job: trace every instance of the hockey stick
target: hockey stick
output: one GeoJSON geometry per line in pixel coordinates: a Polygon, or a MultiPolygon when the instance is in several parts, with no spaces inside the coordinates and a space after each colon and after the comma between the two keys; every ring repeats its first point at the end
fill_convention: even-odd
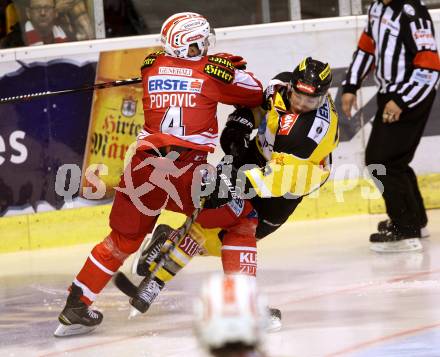
{"type": "Polygon", "coordinates": [[[96,89],[102,89],[134,84],[141,83],[143,78],[137,77],[136,78],[132,78],[101,83],[93,84],[93,85],[76,88],[54,91],[49,91],[32,93],[14,96],[10,97],[0,98],[0,104],[14,103],[18,102],[27,101],[40,98],[49,96],[53,96],[71,93],[86,91],[92,91],[96,89]]]}
{"type": "MultiPolygon", "coordinates": [[[[138,311],[145,312],[148,308],[142,298],[139,297],[144,293],[142,291],[147,287],[147,283],[155,279],[157,273],[165,264],[169,253],[172,248],[179,245],[187,235],[192,225],[203,207],[206,198],[202,198],[200,208],[195,209],[191,216],[187,218],[183,225],[178,229],[173,231],[172,235],[169,238],[172,243],[171,247],[168,247],[166,251],[161,251],[155,260],[156,265],[150,275],[144,278],[138,286],[133,284],[123,272],[117,272],[113,279],[114,284],[125,294],[131,297],[130,304],[138,311]]],[[[226,185],[229,192],[233,199],[238,198],[235,187],[223,172],[218,174],[220,180],[226,185]]],[[[228,164],[229,157],[224,157],[220,163],[228,164]]]]}
{"type": "MultiPolygon", "coordinates": [[[[165,262],[165,256],[173,246],[178,246],[187,235],[192,225],[195,221],[197,217],[202,209],[205,198],[202,198],[201,207],[195,209],[191,215],[192,216],[187,217],[183,225],[176,230],[174,230],[173,235],[169,237],[173,244],[166,252],[160,252],[156,260],[157,262],[156,266],[149,276],[149,279],[153,279],[155,275],[163,266],[165,262]]],[[[136,297],[138,289],[138,287],[123,273],[119,271],[114,275],[113,281],[117,288],[126,295],[132,298],[136,297]]]]}

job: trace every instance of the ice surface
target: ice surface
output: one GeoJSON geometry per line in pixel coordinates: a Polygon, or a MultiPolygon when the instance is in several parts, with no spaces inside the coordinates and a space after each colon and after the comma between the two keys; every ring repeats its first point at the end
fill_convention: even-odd
{"type": "MultiPolygon", "coordinates": [[[[258,259],[259,265],[258,281],[262,291],[268,296],[271,305],[280,308],[283,314],[283,326],[282,331],[268,335],[266,345],[271,357],[390,356],[440,356],[440,262],[440,211],[429,211],[431,238],[422,242],[426,250],[422,253],[378,254],[368,250],[368,237],[382,216],[364,216],[293,223],[286,225],[275,234],[259,243],[258,259]]],[[[200,286],[200,282],[212,272],[221,269],[221,261],[214,258],[197,258],[172,282],[168,285],[148,313],[128,321],[129,306],[127,298],[110,284],[99,297],[96,305],[104,314],[103,324],[89,336],[58,339],[51,336],[57,325],[57,315],[62,308],[67,294],[66,288],[83,263],[90,250],[90,244],[72,247],[6,254],[0,255],[0,356],[126,356],[163,357],[168,356],[191,357],[203,356],[192,331],[192,301],[200,286]]],[[[127,272],[130,266],[129,260],[123,268],[127,272]]]]}

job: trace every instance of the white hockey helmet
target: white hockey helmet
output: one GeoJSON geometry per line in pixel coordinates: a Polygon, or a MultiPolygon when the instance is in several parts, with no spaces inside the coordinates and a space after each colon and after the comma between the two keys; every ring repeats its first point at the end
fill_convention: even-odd
{"type": "Polygon", "coordinates": [[[170,16],[163,24],[161,30],[161,39],[162,45],[166,53],[171,56],[186,59],[190,58],[188,55],[189,46],[193,44],[197,45],[201,53],[197,58],[191,57],[191,59],[197,59],[206,53],[209,46],[213,46],[215,43],[215,35],[209,23],[205,17],[197,13],[189,12],[182,12],[170,16]]]}
{"type": "Polygon", "coordinates": [[[195,303],[195,332],[201,343],[207,350],[220,349],[232,344],[240,344],[252,347],[258,347],[262,342],[264,332],[269,320],[267,306],[264,299],[257,294],[256,278],[245,275],[227,275],[219,274],[211,277],[203,284],[201,298],[195,303]]]}

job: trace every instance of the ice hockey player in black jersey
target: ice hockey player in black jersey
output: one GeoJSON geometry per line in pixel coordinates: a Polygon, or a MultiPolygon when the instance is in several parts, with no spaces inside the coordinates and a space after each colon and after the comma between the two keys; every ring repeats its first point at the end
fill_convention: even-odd
{"type": "MultiPolygon", "coordinates": [[[[262,239],[280,227],[294,211],[304,197],[322,186],[330,175],[331,154],[338,144],[338,116],[331,98],[328,92],[332,78],[331,70],[328,64],[308,57],[302,61],[293,72],[282,72],[273,78],[265,92],[265,104],[261,107],[251,109],[243,108],[236,109],[229,117],[220,139],[221,145],[225,153],[234,156],[231,181],[241,177],[247,194],[250,189],[254,190],[254,197],[245,199],[219,196],[216,191],[210,195],[205,203],[206,208],[200,213],[199,218],[192,226],[189,234],[181,245],[174,245],[166,239],[172,235],[171,227],[164,225],[158,226],[151,241],[141,256],[135,267],[139,275],[148,276],[158,263],[153,261],[161,246],[170,247],[164,264],[155,274],[154,281],[161,280],[161,287],[189,262],[194,255],[194,246],[198,245],[200,251],[209,255],[221,256],[225,273],[243,273],[255,276],[256,266],[256,250],[255,239],[262,239]],[[241,223],[232,226],[236,233],[240,232],[236,239],[226,240],[228,232],[208,228],[222,226],[223,220],[230,220],[234,218],[241,223]],[[253,248],[250,239],[244,240],[246,246],[241,246],[240,239],[250,231],[248,221],[255,221],[255,212],[244,216],[243,212],[250,204],[258,215],[256,227],[252,230],[253,248]],[[228,251],[246,258],[232,266],[227,255],[228,251]],[[250,136],[254,128],[259,130],[257,134],[251,141],[250,136]],[[212,226],[213,220],[219,224],[212,226]],[[191,246],[191,252],[186,248],[191,246]]],[[[280,326],[280,311],[272,308],[271,313],[274,324],[280,326]]],[[[147,290],[143,295],[149,297],[148,308],[159,292],[153,289],[150,294],[147,290]]],[[[147,281],[143,286],[148,287],[147,281]]]]}

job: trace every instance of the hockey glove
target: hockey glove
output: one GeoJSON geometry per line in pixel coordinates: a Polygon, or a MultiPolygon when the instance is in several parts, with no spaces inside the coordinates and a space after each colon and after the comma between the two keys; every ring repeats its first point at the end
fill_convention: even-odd
{"type": "Polygon", "coordinates": [[[229,115],[227,121],[226,125],[220,137],[220,145],[226,155],[231,155],[240,162],[239,158],[244,155],[248,147],[250,139],[250,135],[254,127],[254,119],[252,111],[247,108],[239,108],[229,115]]]}
{"type": "Polygon", "coordinates": [[[230,54],[231,53],[218,53],[213,56],[215,56],[224,58],[230,61],[236,69],[243,70],[245,70],[247,65],[247,63],[245,59],[243,57],[230,54]]]}
{"type": "Polygon", "coordinates": [[[215,180],[210,184],[215,185],[213,192],[207,197],[204,203],[204,208],[214,209],[226,204],[230,201],[239,197],[236,191],[237,171],[233,166],[227,163],[221,162],[217,167],[217,175],[215,180]]]}
{"type": "Polygon", "coordinates": [[[283,82],[281,80],[277,79],[273,79],[269,81],[269,85],[267,87],[264,91],[263,96],[263,101],[262,108],[265,110],[270,110],[271,108],[271,98],[273,98],[276,92],[280,92],[282,96],[285,103],[289,103],[289,96],[287,92],[288,92],[289,88],[289,83],[283,82]]]}

